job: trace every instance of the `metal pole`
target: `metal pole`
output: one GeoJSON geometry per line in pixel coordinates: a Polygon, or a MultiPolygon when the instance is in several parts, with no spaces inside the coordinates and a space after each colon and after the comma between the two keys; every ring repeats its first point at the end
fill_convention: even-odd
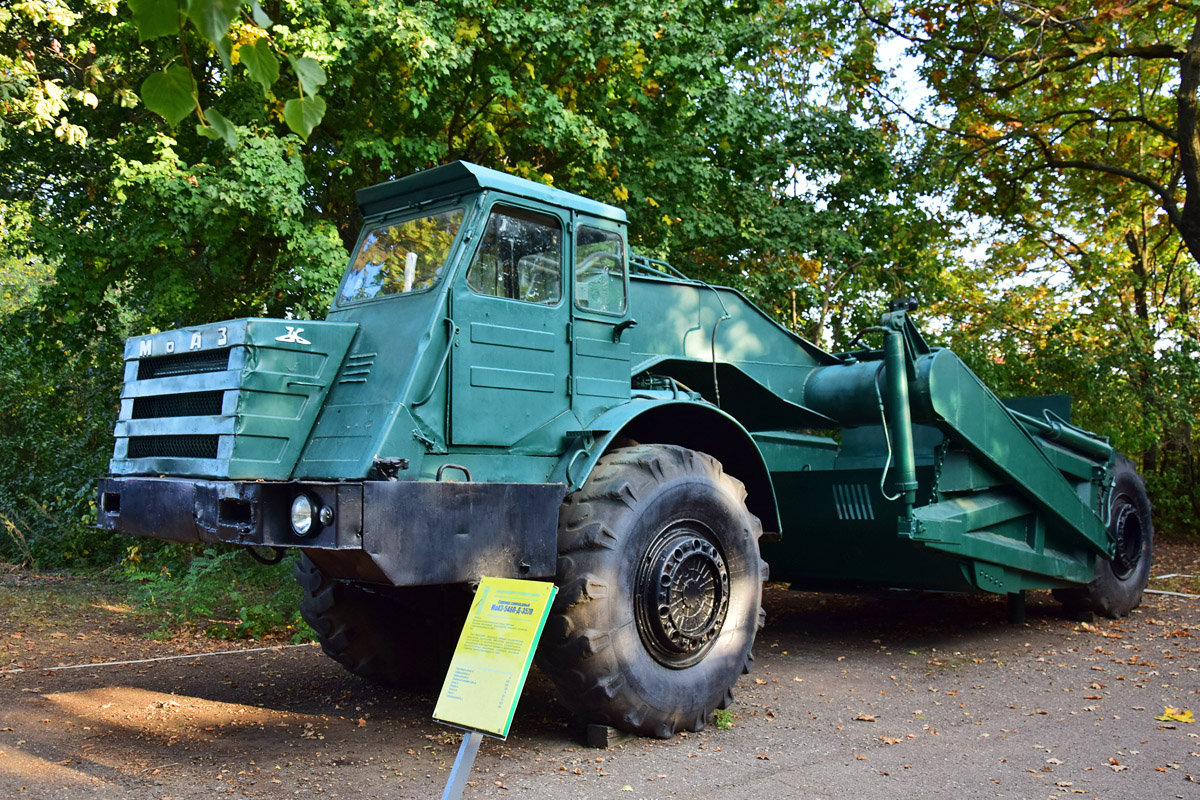
{"type": "Polygon", "coordinates": [[[478,751],[483,735],[478,731],[471,731],[464,736],[441,800],[459,800],[461,797],[478,751]]]}

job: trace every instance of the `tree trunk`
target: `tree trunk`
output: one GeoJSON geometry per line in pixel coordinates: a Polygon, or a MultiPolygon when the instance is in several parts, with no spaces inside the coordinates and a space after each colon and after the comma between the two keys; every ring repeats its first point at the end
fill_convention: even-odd
{"type": "Polygon", "coordinates": [[[1180,63],[1180,85],[1177,97],[1177,129],[1183,179],[1186,189],[1185,202],[1181,211],[1179,227],[1181,236],[1189,252],[1196,261],[1200,263],[1200,131],[1198,91],[1200,87],[1200,18],[1198,18],[1180,63]]]}

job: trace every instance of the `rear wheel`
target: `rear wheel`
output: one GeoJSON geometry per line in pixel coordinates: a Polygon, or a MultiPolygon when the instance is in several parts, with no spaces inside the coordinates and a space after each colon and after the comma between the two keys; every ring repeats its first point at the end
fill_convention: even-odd
{"type": "Polygon", "coordinates": [[[300,614],[314,631],[325,653],[356,675],[378,683],[409,689],[425,689],[436,685],[445,675],[462,621],[466,616],[471,598],[452,587],[374,587],[335,580],[326,575],[306,556],[302,556],[295,569],[295,575],[304,592],[300,614]]]}
{"type": "Polygon", "coordinates": [[[1069,611],[1094,613],[1113,618],[1124,617],[1140,604],[1153,559],[1153,528],[1150,503],[1142,480],[1131,461],[1120,455],[1114,469],[1114,481],[1110,504],[1109,530],[1116,541],[1116,550],[1112,559],[1097,558],[1094,580],[1085,586],[1054,590],[1054,595],[1069,611]]]}
{"type": "Polygon", "coordinates": [[[745,507],[745,489],[710,456],[679,447],[645,445],[614,450],[602,458],[584,487],[567,498],[560,513],[557,582],[560,589],[542,638],[537,660],[542,670],[556,685],[562,702],[587,721],[608,724],[641,735],[669,737],[679,730],[700,730],[713,710],[731,703],[733,683],[751,666],[753,640],[762,623],[761,586],[767,570],[759,555],[760,522],[745,507]]]}

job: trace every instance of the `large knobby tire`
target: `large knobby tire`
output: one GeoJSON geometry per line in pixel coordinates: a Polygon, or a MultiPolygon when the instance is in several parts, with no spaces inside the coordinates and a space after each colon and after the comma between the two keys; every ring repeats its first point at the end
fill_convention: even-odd
{"type": "Polygon", "coordinates": [[[559,554],[556,579],[559,589],[538,650],[538,665],[557,687],[560,700],[586,722],[607,724],[636,734],[666,738],[681,730],[701,730],[714,709],[729,706],[734,682],[751,667],[753,640],[762,623],[761,594],[767,566],[759,556],[760,521],[746,509],[744,485],[725,473],[713,457],[676,446],[642,445],[614,450],[602,457],[584,487],[566,498],[559,517],[559,554]]]}
{"type": "Polygon", "coordinates": [[[354,674],[380,684],[415,690],[432,688],[443,679],[470,602],[470,595],[456,591],[457,587],[429,587],[377,588],[333,579],[326,575],[306,556],[302,556],[295,569],[295,575],[304,593],[300,608],[302,617],[315,632],[324,652],[354,674]]]}
{"type": "Polygon", "coordinates": [[[1113,559],[1097,558],[1094,580],[1085,586],[1054,590],[1053,595],[1069,610],[1075,612],[1090,612],[1114,619],[1126,616],[1140,604],[1153,560],[1153,527],[1150,502],[1142,479],[1131,461],[1119,455],[1114,470],[1110,509],[1109,531],[1116,540],[1116,551],[1113,559]]]}

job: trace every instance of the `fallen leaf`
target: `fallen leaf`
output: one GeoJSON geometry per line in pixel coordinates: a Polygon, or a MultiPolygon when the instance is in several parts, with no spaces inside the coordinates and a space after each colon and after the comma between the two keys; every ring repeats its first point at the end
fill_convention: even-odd
{"type": "Polygon", "coordinates": [[[886,744],[890,745],[894,745],[902,742],[903,739],[886,736],[881,736],[880,739],[886,744]]]}
{"type": "Polygon", "coordinates": [[[1115,764],[1109,766],[1114,772],[1118,772],[1123,771],[1128,769],[1128,767],[1124,765],[1115,764]]]}
{"type": "Polygon", "coordinates": [[[856,760],[867,760],[867,756],[865,755],[860,754],[856,756],[856,760]]]}
{"type": "Polygon", "coordinates": [[[864,713],[861,713],[854,718],[857,721],[872,722],[876,722],[876,716],[864,713]]]}
{"type": "Polygon", "coordinates": [[[1178,709],[1173,707],[1167,706],[1164,710],[1163,714],[1153,719],[1160,721],[1173,721],[1191,724],[1195,722],[1194,716],[1192,711],[1185,709],[1178,709]]]}

